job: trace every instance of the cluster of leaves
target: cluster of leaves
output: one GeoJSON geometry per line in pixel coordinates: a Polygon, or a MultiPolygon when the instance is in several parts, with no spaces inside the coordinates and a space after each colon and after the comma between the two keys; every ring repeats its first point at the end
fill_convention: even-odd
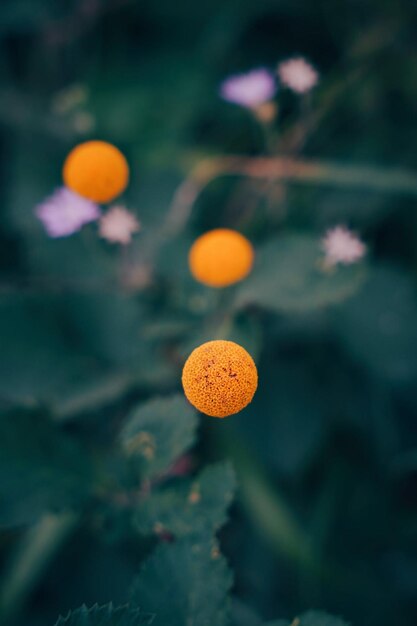
{"type": "MultiPolygon", "coordinates": [[[[153,623],[154,616],[146,614],[137,609],[132,609],[127,606],[115,608],[110,604],[102,606],[95,605],[89,609],[85,605],[70,613],[64,618],[60,618],[55,626],[130,626],[149,625],[153,623]]],[[[285,620],[270,622],[264,626],[347,626],[345,622],[339,619],[320,612],[309,612],[290,622],[285,620]]],[[[193,619],[192,623],[201,623],[193,619]]],[[[176,624],[175,617],[171,623],[176,624]]],[[[184,624],[184,620],[178,623],[184,624]]],[[[212,622],[203,622],[208,624],[212,622]]]]}
{"type": "MultiPolygon", "coordinates": [[[[194,444],[197,424],[196,414],[180,395],[162,399],[153,399],[141,404],[128,415],[119,436],[121,454],[124,459],[122,473],[131,476],[120,483],[125,489],[122,495],[113,487],[111,492],[128,509],[131,532],[159,538],[159,544],[145,560],[131,585],[128,604],[120,607],[94,605],[91,609],[83,606],[58,619],[56,626],[132,626],[146,624],[180,626],[186,623],[202,626],[214,623],[220,626],[230,624],[230,602],[228,593],[232,585],[232,573],[219,549],[217,532],[225,522],[235,489],[235,475],[229,462],[209,465],[191,477],[177,478],[172,464],[194,444]]],[[[98,469],[93,467],[85,450],[41,412],[27,410],[3,414],[2,419],[0,479],[0,521],[3,528],[37,522],[42,533],[44,513],[53,511],[57,526],[48,527],[49,534],[59,532],[65,510],[81,511],[97,505],[107,515],[118,516],[117,507],[99,493],[99,483],[110,479],[106,475],[98,477],[98,469]],[[101,504],[93,504],[97,497],[101,504]]],[[[305,614],[299,623],[311,626],[338,626],[343,623],[317,614],[305,614]]],[[[42,540],[36,531],[32,540],[34,546],[42,540]]],[[[29,558],[26,551],[23,555],[23,563],[29,558]]]]}

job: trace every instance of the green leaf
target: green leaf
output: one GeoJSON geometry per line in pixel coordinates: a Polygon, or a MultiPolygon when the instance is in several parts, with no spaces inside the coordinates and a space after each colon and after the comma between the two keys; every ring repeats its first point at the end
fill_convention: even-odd
{"type": "Polygon", "coordinates": [[[5,413],[0,418],[0,526],[11,526],[34,522],[43,512],[65,509],[79,506],[87,496],[91,480],[91,469],[87,458],[82,448],[51,421],[39,412],[18,410],[5,413]]]}
{"type": "Polygon", "coordinates": [[[144,613],[138,608],[133,608],[128,605],[120,607],[115,607],[112,603],[101,606],[97,604],[90,608],[84,605],[74,611],[70,611],[66,617],[60,617],[54,626],[129,626],[150,625],[154,619],[154,615],[144,613]]]}
{"type": "Polygon", "coordinates": [[[161,545],[145,563],[132,588],[132,600],[139,603],[147,611],[157,613],[157,626],[225,626],[229,623],[227,594],[232,584],[232,576],[224,558],[220,553],[216,542],[207,536],[198,543],[191,538],[183,539],[175,543],[161,545]]]}
{"type": "Polygon", "coordinates": [[[324,612],[318,611],[308,611],[308,612],[296,618],[292,621],[284,620],[275,620],[267,623],[263,626],[349,626],[348,623],[337,617],[332,616],[324,612]]]}
{"type": "Polygon", "coordinates": [[[159,473],[168,468],[174,460],[194,443],[197,424],[197,416],[182,394],[167,398],[153,399],[139,406],[131,413],[121,434],[122,445],[127,453],[140,461],[141,470],[144,476],[151,476],[159,473]]]}
{"type": "Polygon", "coordinates": [[[359,293],[342,307],[335,309],[332,316],[340,340],[355,357],[378,375],[393,382],[414,381],[417,371],[417,305],[416,290],[409,276],[394,266],[384,265],[371,269],[366,288],[359,293]]]}
{"type": "Polygon", "coordinates": [[[324,612],[318,611],[309,611],[301,616],[300,616],[298,624],[295,619],[294,621],[297,626],[348,626],[348,623],[338,617],[334,617],[324,612]]]}
{"type": "Polygon", "coordinates": [[[151,494],[138,510],[136,517],[136,525],[140,532],[149,533],[162,529],[167,530],[177,537],[182,537],[192,535],[213,534],[227,521],[227,510],[232,500],[235,487],[235,476],[232,466],[227,463],[221,463],[204,469],[195,480],[151,494]]]}
{"type": "Polygon", "coordinates": [[[47,400],[57,396],[72,382],[84,377],[92,369],[91,362],[87,363],[80,350],[76,350],[63,330],[64,318],[59,297],[23,293],[3,296],[0,297],[0,342],[2,349],[2,357],[0,361],[0,394],[12,402],[22,402],[33,401],[33,398],[47,400]]]}
{"type": "MultiPolygon", "coordinates": [[[[231,600],[231,626],[262,626],[261,620],[258,615],[255,609],[235,595],[232,595],[231,600]]],[[[286,623],[284,626],[288,626],[286,623]]]]}
{"type": "Polygon", "coordinates": [[[275,471],[292,476],[301,471],[311,462],[325,437],[325,428],[329,402],[328,391],[317,385],[316,371],[309,362],[274,355],[273,367],[261,366],[259,374],[262,385],[262,393],[257,398],[256,403],[249,406],[239,420],[239,430],[257,451],[265,464],[275,471]],[[262,415],[262,430],[254,429],[253,425],[258,415],[262,415]],[[298,393],[301,387],[304,393],[298,393]],[[267,439],[264,433],[268,433],[267,439]]]}
{"type": "Polygon", "coordinates": [[[240,308],[252,304],[276,311],[286,313],[307,311],[331,305],[344,300],[354,294],[361,285],[365,276],[363,264],[335,268],[326,270],[321,267],[323,259],[318,238],[301,235],[288,235],[271,240],[260,249],[257,255],[256,266],[252,274],[238,287],[236,297],[236,306],[240,308]]]}

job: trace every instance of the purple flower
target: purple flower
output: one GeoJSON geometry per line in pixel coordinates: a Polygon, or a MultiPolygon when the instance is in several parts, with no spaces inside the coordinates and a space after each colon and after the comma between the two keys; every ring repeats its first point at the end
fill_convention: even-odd
{"type": "Polygon", "coordinates": [[[86,199],[71,191],[65,187],[61,187],[36,207],[35,214],[42,223],[48,235],[53,238],[65,237],[73,234],[81,229],[83,225],[98,219],[100,216],[100,211],[98,205],[91,201],[86,199]]]}
{"type": "Polygon", "coordinates": [[[220,87],[220,94],[223,99],[236,104],[249,108],[254,108],[272,99],[276,92],[276,82],[273,74],[264,68],[259,68],[246,73],[232,76],[223,81],[220,87]]]}

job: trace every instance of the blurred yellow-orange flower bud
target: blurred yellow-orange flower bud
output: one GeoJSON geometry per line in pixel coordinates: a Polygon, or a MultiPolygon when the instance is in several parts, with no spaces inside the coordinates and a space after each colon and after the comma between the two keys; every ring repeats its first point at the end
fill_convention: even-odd
{"type": "Polygon", "coordinates": [[[122,193],[128,184],[129,174],[129,167],[123,154],[113,145],[103,141],[88,141],[77,146],[70,152],[65,161],[63,169],[63,176],[64,182],[67,187],[81,196],[100,203],[109,202],[122,193]]]}
{"type": "Polygon", "coordinates": [[[271,102],[266,102],[261,104],[252,110],[256,118],[261,122],[266,124],[272,122],[276,118],[277,112],[277,106],[275,102],[269,101],[271,102]]]}
{"type": "Polygon", "coordinates": [[[236,231],[229,229],[215,229],[204,234],[197,239],[192,246],[189,255],[189,265],[191,272],[195,279],[204,284],[213,287],[226,287],[241,280],[247,276],[252,269],[254,257],[254,253],[252,245],[246,237],[236,231]]]}
{"type": "Polygon", "coordinates": [[[234,342],[221,340],[214,340],[203,344],[194,350],[188,358],[184,366],[182,376],[182,382],[185,394],[190,403],[201,412],[213,417],[223,418],[239,412],[251,402],[257,388],[258,380],[257,368],[252,358],[244,348],[234,342]]]}

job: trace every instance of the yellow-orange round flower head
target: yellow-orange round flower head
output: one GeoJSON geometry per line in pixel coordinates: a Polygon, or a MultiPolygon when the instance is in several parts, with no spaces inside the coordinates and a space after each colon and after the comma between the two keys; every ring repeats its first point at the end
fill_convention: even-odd
{"type": "Polygon", "coordinates": [[[182,376],[182,382],[185,394],[190,403],[201,412],[213,417],[223,418],[239,412],[251,402],[257,388],[258,380],[257,369],[253,360],[246,350],[234,342],[221,340],[214,340],[203,344],[194,350],[188,358],[184,366],[182,376]]]}
{"type": "Polygon", "coordinates": [[[63,169],[63,177],[65,185],[73,191],[86,198],[99,203],[110,202],[124,191],[127,185],[129,177],[129,167],[123,154],[112,144],[102,141],[88,141],[77,146],[70,152],[65,161],[63,169]]]}
{"type": "Polygon", "coordinates": [[[211,287],[226,287],[241,280],[247,276],[252,269],[254,257],[253,247],[246,237],[236,231],[229,229],[215,229],[204,234],[197,239],[192,246],[189,255],[189,264],[191,272],[195,279],[202,283],[211,287]]]}

